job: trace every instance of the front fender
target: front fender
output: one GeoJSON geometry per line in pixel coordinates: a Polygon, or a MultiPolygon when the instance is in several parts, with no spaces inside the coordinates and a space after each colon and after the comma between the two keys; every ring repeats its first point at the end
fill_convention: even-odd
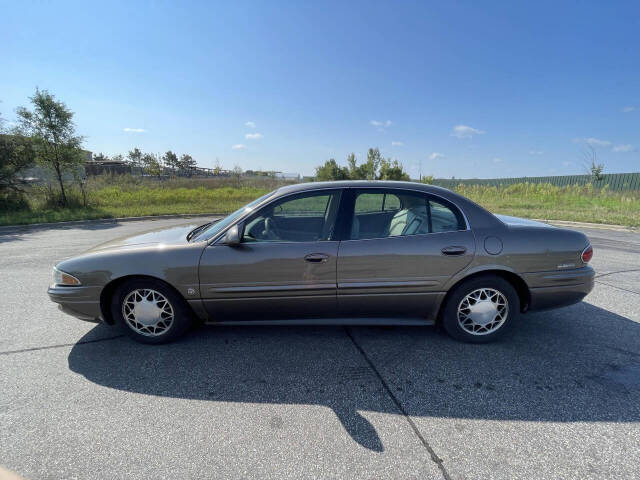
{"type": "Polygon", "coordinates": [[[84,287],[93,287],[99,293],[107,285],[115,280],[123,277],[140,275],[153,277],[164,281],[171,285],[186,298],[199,298],[198,263],[201,254],[206,245],[203,241],[192,244],[172,245],[158,244],[135,248],[128,248],[90,252],[64,261],[58,264],[57,268],[78,278],[84,287]]]}

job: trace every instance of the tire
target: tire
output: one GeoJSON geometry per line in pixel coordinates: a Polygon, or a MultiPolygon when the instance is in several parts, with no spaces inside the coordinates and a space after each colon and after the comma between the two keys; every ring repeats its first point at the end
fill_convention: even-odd
{"type": "Polygon", "coordinates": [[[484,275],[466,281],[457,286],[446,299],[442,315],[442,326],[450,336],[457,340],[470,343],[486,343],[494,341],[503,336],[513,325],[520,310],[519,297],[514,287],[506,280],[495,275],[484,275]]]}
{"type": "Polygon", "coordinates": [[[162,281],[151,279],[133,279],[125,282],[116,289],[111,300],[111,309],[113,317],[116,323],[123,332],[137,342],[149,344],[158,344],[170,342],[180,337],[188,330],[192,323],[192,316],[191,311],[184,299],[170,287],[162,281]]]}

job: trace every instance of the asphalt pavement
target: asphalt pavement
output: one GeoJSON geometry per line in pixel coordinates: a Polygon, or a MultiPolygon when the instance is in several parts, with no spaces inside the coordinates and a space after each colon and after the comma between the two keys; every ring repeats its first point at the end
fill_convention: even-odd
{"type": "Polygon", "coordinates": [[[640,477],[640,232],[585,229],[595,249],[592,264],[598,273],[595,290],[580,304],[558,310],[524,315],[506,339],[489,345],[459,344],[432,327],[202,327],[178,342],[158,347],[135,344],[110,327],[83,322],[59,312],[45,295],[54,263],[109,239],[165,225],[204,221],[191,219],[164,219],[120,223],[108,222],[0,229],[0,465],[29,479],[162,478],[406,478],[463,479],[570,478],[574,479],[635,478],[640,477]]]}

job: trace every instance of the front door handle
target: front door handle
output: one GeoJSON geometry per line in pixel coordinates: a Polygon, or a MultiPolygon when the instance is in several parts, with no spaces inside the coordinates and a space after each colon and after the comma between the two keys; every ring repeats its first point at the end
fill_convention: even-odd
{"type": "Polygon", "coordinates": [[[450,256],[455,256],[462,255],[466,252],[466,248],[461,246],[448,246],[441,249],[442,254],[450,256]]]}
{"type": "Polygon", "coordinates": [[[312,253],[312,254],[305,255],[304,260],[311,263],[323,263],[327,262],[328,258],[328,255],[320,253],[312,253]]]}

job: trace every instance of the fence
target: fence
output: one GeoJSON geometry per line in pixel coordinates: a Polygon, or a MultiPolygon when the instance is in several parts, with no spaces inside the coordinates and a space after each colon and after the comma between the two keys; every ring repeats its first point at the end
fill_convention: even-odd
{"type": "Polygon", "coordinates": [[[593,176],[589,175],[556,176],[536,177],[522,177],[490,179],[434,179],[433,184],[439,186],[447,188],[454,188],[461,184],[468,185],[506,186],[518,183],[549,183],[555,186],[584,185],[591,183],[595,188],[601,188],[607,185],[609,189],[613,191],[634,190],[640,190],[640,173],[619,173],[617,174],[603,174],[601,180],[595,180],[593,176]]]}

